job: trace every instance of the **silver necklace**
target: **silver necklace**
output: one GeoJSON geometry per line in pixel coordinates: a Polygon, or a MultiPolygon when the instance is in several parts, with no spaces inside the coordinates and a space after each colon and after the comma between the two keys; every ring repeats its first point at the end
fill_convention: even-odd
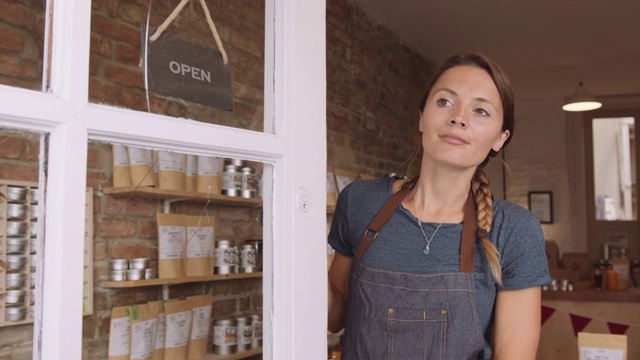
{"type": "Polygon", "coordinates": [[[422,222],[418,219],[417,223],[421,230],[426,243],[425,247],[424,247],[422,252],[425,256],[430,254],[430,244],[438,230],[442,226],[444,222],[439,224],[436,228],[436,229],[430,238],[428,238],[422,226],[422,222]]]}

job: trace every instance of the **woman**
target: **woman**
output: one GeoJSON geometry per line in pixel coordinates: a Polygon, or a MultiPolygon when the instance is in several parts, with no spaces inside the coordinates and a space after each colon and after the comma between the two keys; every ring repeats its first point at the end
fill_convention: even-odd
{"type": "Polygon", "coordinates": [[[494,61],[479,52],[451,56],[434,74],[420,108],[419,128],[423,153],[419,176],[410,181],[394,177],[355,181],[341,192],[329,235],[329,242],[336,251],[329,273],[329,331],[336,332],[344,327],[343,359],[535,359],[540,329],[541,286],[550,282],[540,223],[533,213],[516,204],[493,198],[482,167],[508,143],[514,131],[514,108],[511,84],[504,72],[494,61]]]}

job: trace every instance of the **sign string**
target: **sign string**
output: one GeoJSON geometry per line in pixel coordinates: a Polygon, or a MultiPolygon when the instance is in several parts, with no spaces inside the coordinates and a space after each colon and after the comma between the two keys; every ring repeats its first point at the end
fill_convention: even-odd
{"type": "MultiPolygon", "coordinates": [[[[210,12],[204,0],[198,0],[201,6],[205,15],[207,22],[215,40],[217,46],[223,58],[223,62],[226,66],[228,63],[228,58],[225,50],[214,23],[211,17],[210,12]]],[[[178,16],[180,12],[188,2],[190,0],[182,0],[178,5],[162,24],[158,28],[154,34],[149,38],[152,42],[158,39],[161,35],[171,23],[178,16]]]]}

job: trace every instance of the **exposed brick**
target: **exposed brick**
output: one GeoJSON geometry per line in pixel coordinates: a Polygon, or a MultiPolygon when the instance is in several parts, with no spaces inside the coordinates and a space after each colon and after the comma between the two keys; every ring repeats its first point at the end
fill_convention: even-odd
{"type": "Polygon", "coordinates": [[[146,242],[138,241],[134,242],[130,240],[115,240],[110,246],[110,258],[123,258],[127,259],[136,258],[150,258],[152,253],[158,252],[157,251],[156,245],[145,241],[146,242]]]}
{"type": "Polygon", "coordinates": [[[105,58],[111,58],[112,54],[112,48],[111,41],[107,38],[96,36],[91,36],[90,47],[90,51],[101,56],[105,58]]]}
{"type": "Polygon", "coordinates": [[[17,138],[13,136],[0,136],[0,158],[13,159],[18,159],[22,154],[24,150],[25,145],[23,139],[17,138]]]}
{"type": "Polygon", "coordinates": [[[136,234],[137,226],[137,222],[135,221],[123,220],[117,219],[111,216],[105,216],[100,219],[99,223],[99,227],[95,233],[102,237],[107,238],[128,238],[133,236],[136,234]]]}
{"type": "Polygon", "coordinates": [[[156,217],[155,216],[158,210],[157,200],[145,199],[136,197],[129,199],[130,198],[114,197],[106,197],[105,204],[105,214],[116,215],[123,217],[140,216],[156,217]]]}
{"type": "Polygon", "coordinates": [[[35,164],[19,164],[15,165],[11,164],[7,164],[0,166],[0,173],[1,178],[6,179],[19,180],[28,181],[32,181],[37,182],[39,173],[39,166],[36,162],[35,164]]]}
{"type": "Polygon", "coordinates": [[[127,87],[133,87],[143,89],[144,85],[141,71],[137,69],[132,71],[130,68],[110,64],[110,65],[105,66],[104,73],[105,77],[110,80],[114,82],[115,84],[127,87]]]}
{"type": "Polygon", "coordinates": [[[2,32],[2,36],[0,36],[0,48],[3,49],[15,52],[20,52],[25,48],[25,43],[22,34],[9,28],[4,28],[0,30],[2,32]]]}

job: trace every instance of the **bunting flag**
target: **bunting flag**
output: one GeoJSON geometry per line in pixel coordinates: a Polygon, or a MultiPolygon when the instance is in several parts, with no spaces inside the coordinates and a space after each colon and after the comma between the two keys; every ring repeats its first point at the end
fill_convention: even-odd
{"type": "Polygon", "coordinates": [[[555,311],[555,309],[542,305],[541,312],[541,325],[544,325],[545,323],[549,318],[555,311]]]}
{"type": "Polygon", "coordinates": [[[624,335],[628,329],[629,325],[622,324],[610,322],[607,322],[608,327],[611,333],[613,334],[620,335],[624,335]]]}
{"type": "Polygon", "coordinates": [[[574,332],[574,334],[577,338],[578,333],[582,331],[590,322],[591,318],[584,317],[576,315],[570,313],[571,320],[574,332]]]}

